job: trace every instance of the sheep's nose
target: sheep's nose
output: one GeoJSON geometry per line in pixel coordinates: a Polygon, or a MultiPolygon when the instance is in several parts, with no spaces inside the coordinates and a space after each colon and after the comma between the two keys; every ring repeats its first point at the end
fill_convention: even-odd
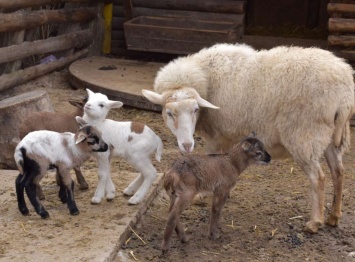
{"type": "Polygon", "coordinates": [[[182,144],[184,148],[187,152],[191,152],[192,144],[193,143],[184,143],[182,144]]]}

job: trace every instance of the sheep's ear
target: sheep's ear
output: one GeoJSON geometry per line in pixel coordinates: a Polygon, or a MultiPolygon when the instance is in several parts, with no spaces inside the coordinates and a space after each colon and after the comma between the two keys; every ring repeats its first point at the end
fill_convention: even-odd
{"type": "Polygon", "coordinates": [[[70,100],[69,99],[69,103],[74,106],[80,108],[78,109],[83,109],[84,105],[82,101],[70,100]]]}
{"type": "Polygon", "coordinates": [[[78,144],[84,141],[86,138],[85,134],[84,134],[81,132],[80,132],[75,143],[76,144],[78,144]]]}
{"type": "Polygon", "coordinates": [[[92,95],[94,95],[94,91],[93,93],[90,89],[86,88],[87,93],[89,97],[92,95]]]}
{"type": "Polygon", "coordinates": [[[75,118],[76,122],[80,125],[78,126],[82,126],[81,127],[87,124],[85,120],[81,117],[80,116],[76,116],[75,118]]]}
{"type": "Polygon", "coordinates": [[[242,147],[244,151],[249,151],[251,148],[251,144],[250,143],[245,141],[245,142],[242,143],[242,147]]]}
{"type": "Polygon", "coordinates": [[[206,100],[202,98],[199,95],[196,99],[198,104],[200,107],[204,107],[214,109],[218,109],[220,108],[212,104],[206,100]]]}
{"type": "Polygon", "coordinates": [[[142,91],[143,96],[147,98],[150,102],[155,103],[153,104],[163,105],[164,101],[163,100],[163,96],[160,94],[156,93],[156,92],[144,89],[142,91]]]}
{"type": "Polygon", "coordinates": [[[119,108],[123,106],[123,103],[119,101],[114,101],[110,100],[107,104],[109,108],[119,108]]]}

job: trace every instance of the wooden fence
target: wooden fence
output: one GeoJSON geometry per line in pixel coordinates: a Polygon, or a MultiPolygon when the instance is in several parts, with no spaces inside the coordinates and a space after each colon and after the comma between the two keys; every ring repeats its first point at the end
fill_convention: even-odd
{"type": "Polygon", "coordinates": [[[103,31],[102,14],[103,2],[98,0],[0,0],[0,91],[3,91],[16,85],[24,83],[34,78],[62,68],[66,66],[77,59],[89,54],[100,54],[103,31]],[[57,57],[53,61],[47,64],[38,62],[43,58],[50,55],[57,57]]]}

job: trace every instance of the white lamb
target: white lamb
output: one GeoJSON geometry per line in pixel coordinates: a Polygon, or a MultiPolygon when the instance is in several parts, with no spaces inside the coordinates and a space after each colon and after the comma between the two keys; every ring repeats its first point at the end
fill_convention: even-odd
{"type": "Polygon", "coordinates": [[[81,164],[90,157],[92,152],[103,152],[108,150],[108,146],[102,139],[98,130],[89,125],[85,125],[74,134],[69,132],[61,133],[45,130],[31,132],[24,137],[17,146],[15,150],[14,157],[18,168],[20,172],[16,180],[16,190],[19,210],[23,215],[27,215],[29,211],[26,205],[24,194],[24,189],[37,214],[44,218],[48,218],[49,214],[39,200],[36,189],[39,185],[38,183],[50,167],[55,167],[60,177],[60,186],[59,197],[64,204],[66,201],[71,215],[78,215],[79,211],[74,200],[74,183],[71,177],[70,170],[75,167],[80,167],[81,164]]]}
{"type": "Polygon", "coordinates": [[[193,135],[195,131],[206,139],[208,153],[227,151],[234,142],[239,140],[251,130],[255,130],[273,159],[280,157],[293,157],[294,161],[300,165],[310,180],[311,186],[312,211],[310,221],[306,223],[306,230],[315,233],[324,222],[324,175],[320,165],[320,158],[324,155],[330,169],[334,186],[334,199],[327,224],[333,226],[337,225],[341,216],[343,173],[342,155],[345,149],[349,147],[350,139],[349,120],[354,112],[354,92],[353,71],[350,65],[330,52],[316,48],[287,47],[283,46],[267,50],[257,51],[246,45],[218,44],[192,55],[176,59],[165,66],[158,72],[154,85],[154,91],[143,90],[144,96],[152,102],[163,106],[162,114],[166,124],[176,136],[180,150],[184,152],[191,152],[194,147],[193,135]]]}
{"type": "Polygon", "coordinates": [[[100,203],[105,194],[108,201],[115,197],[115,188],[110,175],[110,161],[113,156],[118,156],[123,158],[140,172],[136,179],[122,192],[129,196],[134,195],[128,200],[129,204],[138,204],[144,197],[157,176],[157,172],[151,161],[151,156],[154,152],[157,160],[160,161],[163,148],[163,144],[160,138],[147,126],[141,123],[133,122],[129,121],[123,122],[114,121],[109,119],[105,119],[107,114],[111,108],[118,108],[123,105],[120,101],[110,101],[105,94],[95,93],[86,88],[88,95],[88,100],[84,108],[84,114],[83,119],[88,123],[93,125],[101,131],[103,140],[109,144],[109,152],[95,154],[98,160],[98,172],[99,180],[95,195],[90,202],[96,204],[100,203]]]}

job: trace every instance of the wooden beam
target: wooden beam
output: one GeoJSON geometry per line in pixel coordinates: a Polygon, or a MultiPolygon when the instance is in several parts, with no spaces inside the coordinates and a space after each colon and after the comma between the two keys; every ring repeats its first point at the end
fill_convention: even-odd
{"type": "Polygon", "coordinates": [[[43,40],[39,40],[31,42],[25,42],[21,44],[0,48],[0,64],[5,63],[37,54],[44,54],[52,52],[56,52],[65,50],[73,48],[77,48],[86,46],[90,44],[93,38],[93,34],[91,30],[87,29],[82,31],[74,32],[62,35],[55,37],[51,37],[47,39],[43,40]]]}
{"type": "Polygon", "coordinates": [[[133,13],[133,9],[132,2],[131,0],[123,0],[123,4],[125,17],[127,21],[132,19],[134,17],[133,13]]]}
{"type": "Polygon", "coordinates": [[[54,23],[77,22],[85,22],[90,21],[97,17],[97,15],[93,8],[81,8],[79,9],[68,9],[50,10],[28,11],[21,10],[16,12],[10,13],[0,13],[0,32],[14,31],[32,28],[46,24],[54,23]]]}
{"type": "Polygon", "coordinates": [[[355,13],[355,4],[350,4],[332,3],[328,3],[327,8],[328,13],[334,13],[338,12],[343,13],[355,13]]]}
{"type": "Polygon", "coordinates": [[[26,0],[1,0],[0,3],[0,9],[4,8],[5,9],[19,8],[34,7],[52,4],[57,4],[69,2],[80,3],[97,2],[100,0],[30,0],[32,1],[26,0]]]}
{"type": "Polygon", "coordinates": [[[341,35],[329,35],[328,37],[328,41],[329,45],[335,46],[333,45],[347,46],[345,47],[355,46],[355,36],[341,35]]]}
{"type": "Polygon", "coordinates": [[[133,7],[141,7],[152,8],[165,9],[180,10],[191,11],[195,11],[223,13],[228,13],[241,14],[245,13],[245,1],[225,0],[202,0],[197,1],[185,0],[155,0],[151,1],[143,0],[132,0],[133,7]]]}
{"type": "Polygon", "coordinates": [[[355,19],[336,18],[330,18],[328,22],[328,27],[329,31],[334,32],[355,32],[355,19]]]}
{"type": "Polygon", "coordinates": [[[10,88],[24,83],[37,77],[47,74],[51,72],[62,68],[76,60],[88,54],[89,50],[88,49],[84,49],[62,59],[46,64],[41,64],[34,66],[8,74],[3,74],[5,75],[0,76],[0,92],[10,88]]]}

